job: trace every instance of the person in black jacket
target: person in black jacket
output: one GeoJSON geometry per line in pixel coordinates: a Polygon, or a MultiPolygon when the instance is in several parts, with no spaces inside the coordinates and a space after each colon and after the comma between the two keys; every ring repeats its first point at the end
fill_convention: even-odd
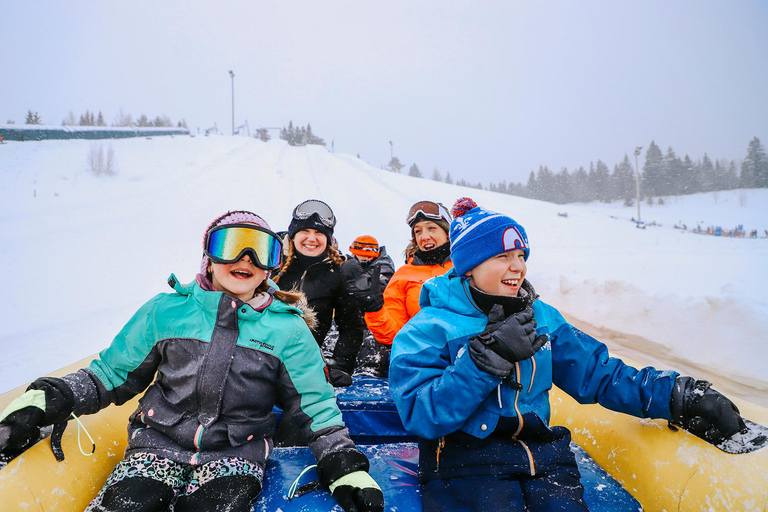
{"type": "Polygon", "coordinates": [[[336,220],[330,207],[324,202],[317,200],[307,200],[295,207],[288,230],[286,242],[287,254],[284,263],[273,279],[283,291],[293,289],[303,292],[316,315],[317,324],[312,333],[321,348],[334,320],[338,328],[339,336],[331,357],[327,359],[329,381],[336,387],[352,385],[352,375],[363,338],[363,324],[358,306],[342,281],[339,269],[345,259],[331,243],[336,220]]]}
{"type": "MultiPolygon", "coordinates": [[[[361,235],[354,240],[348,249],[351,255],[348,259],[359,261],[361,273],[367,278],[377,279],[379,284],[378,290],[385,289],[395,271],[394,262],[387,252],[385,247],[380,245],[375,237],[368,235],[361,235]]],[[[358,358],[358,364],[355,370],[356,374],[385,378],[388,378],[389,356],[391,346],[378,342],[371,331],[365,326],[363,312],[361,316],[364,328],[363,343],[358,358]]]]}

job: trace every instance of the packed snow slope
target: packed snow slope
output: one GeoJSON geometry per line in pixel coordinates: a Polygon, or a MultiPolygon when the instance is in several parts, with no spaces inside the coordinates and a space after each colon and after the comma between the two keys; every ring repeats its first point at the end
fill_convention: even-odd
{"type": "Polygon", "coordinates": [[[768,190],[733,191],[667,199],[663,206],[641,205],[643,220],[661,225],[638,230],[630,220],[638,211],[617,205],[557,205],[390,173],[370,166],[353,156],[331,153],[319,146],[291,147],[282,142],[218,136],[114,140],[110,142],[55,141],[0,144],[0,264],[4,271],[4,285],[0,291],[0,348],[0,393],[103,349],[139,306],[156,294],[170,291],[165,282],[172,271],[184,282],[192,280],[199,268],[203,232],[212,219],[231,209],[248,209],[263,215],[275,231],[286,229],[295,204],[314,197],[330,203],[338,218],[336,238],[344,251],[358,234],[371,234],[384,244],[398,265],[411,234],[403,219],[411,203],[424,199],[439,200],[450,207],[459,196],[470,196],[483,206],[511,215],[526,228],[532,246],[527,276],[545,301],[561,309],[572,320],[607,342],[613,352],[642,362],[713,380],[719,389],[767,406],[768,276],[768,239],[735,239],[690,233],[695,224],[763,230],[768,227],[768,190]],[[113,149],[118,171],[114,176],[96,177],[88,172],[87,157],[95,144],[113,149]],[[687,224],[687,231],[672,228],[678,222],[687,224]]]}

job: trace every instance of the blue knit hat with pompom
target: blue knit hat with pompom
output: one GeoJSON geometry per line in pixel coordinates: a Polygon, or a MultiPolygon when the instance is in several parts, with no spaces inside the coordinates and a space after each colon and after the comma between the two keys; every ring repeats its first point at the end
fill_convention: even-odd
{"type": "Polygon", "coordinates": [[[478,206],[471,198],[464,197],[457,200],[452,209],[453,220],[450,226],[451,258],[458,275],[462,276],[486,260],[499,254],[517,249],[523,250],[525,261],[529,257],[530,249],[526,233],[523,227],[510,217],[478,206]]]}

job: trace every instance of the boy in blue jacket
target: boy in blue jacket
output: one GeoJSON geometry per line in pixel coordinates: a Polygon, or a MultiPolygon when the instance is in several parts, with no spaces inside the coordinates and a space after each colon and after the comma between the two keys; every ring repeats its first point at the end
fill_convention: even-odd
{"type": "Polygon", "coordinates": [[[454,207],[450,235],[453,270],[424,284],[420,297],[421,311],[399,332],[394,341],[390,369],[390,389],[405,427],[419,437],[420,473],[424,511],[473,510],[587,511],[574,454],[569,449],[571,434],[565,427],[550,427],[549,389],[555,384],[581,403],[598,403],[610,409],[639,417],[664,418],[715,444],[746,427],[734,404],[704,382],[649,367],[637,370],[610,356],[605,345],[568,324],[556,309],[539,300],[526,275],[530,249],[524,228],[510,217],[478,207],[471,199],[461,198],[454,207]]]}

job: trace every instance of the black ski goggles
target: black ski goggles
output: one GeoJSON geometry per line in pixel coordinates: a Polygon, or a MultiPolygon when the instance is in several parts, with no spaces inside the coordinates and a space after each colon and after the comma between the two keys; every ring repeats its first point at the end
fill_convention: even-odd
{"type": "Polygon", "coordinates": [[[406,221],[409,226],[421,215],[428,220],[445,220],[449,225],[452,220],[450,214],[444,205],[430,201],[421,201],[414,204],[410,209],[406,218],[406,221]]]}
{"type": "Polygon", "coordinates": [[[322,224],[331,229],[335,228],[336,220],[334,214],[330,207],[325,203],[323,201],[311,199],[301,203],[293,210],[293,218],[297,220],[305,220],[309,218],[313,215],[317,215],[322,224]]]}
{"type": "Polygon", "coordinates": [[[281,264],[282,242],[276,234],[265,228],[251,224],[229,224],[211,228],[206,235],[204,252],[214,263],[229,264],[239,261],[245,254],[249,254],[254,265],[265,270],[277,269],[281,264]]]}

